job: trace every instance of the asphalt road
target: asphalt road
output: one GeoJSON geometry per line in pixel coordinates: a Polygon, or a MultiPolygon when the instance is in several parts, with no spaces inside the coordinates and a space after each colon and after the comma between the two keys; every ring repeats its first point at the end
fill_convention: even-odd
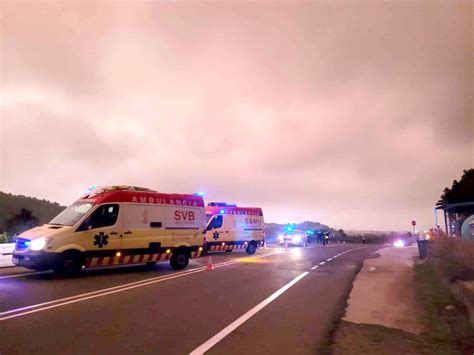
{"type": "Polygon", "coordinates": [[[0,269],[0,355],[33,353],[44,354],[183,354],[208,352],[209,354],[280,353],[315,354],[327,338],[330,330],[342,312],[355,275],[364,259],[379,247],[375,246],[344,244],[336,244],[324,247],[294,248],[289,251],[273,249],[259,250],[252,258],[241,252],[213,254],[212,258],[215,270],[205,271],[207,258],[194,259],[185,271],[177,272],[171,270],[166,262],[151,268],[140,266],[88,270],[80,278],[62,279],[50,272],[36,273],[19,268],[0,269]]]}

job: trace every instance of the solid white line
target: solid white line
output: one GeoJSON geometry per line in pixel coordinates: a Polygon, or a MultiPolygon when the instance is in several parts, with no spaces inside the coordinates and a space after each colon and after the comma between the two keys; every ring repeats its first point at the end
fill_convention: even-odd
{"type": "MultiPolygon", "coordinates": [[[[10,310],[0,313],[0,321],[18,317],[74,303],[107,295],[132,289],[181,277],[200,272],[206,270],[206,267],[201,267],[176,273],[138,281],[91,292],[68,297],[38,304],[10,310]],[[5,315],[15,313],[15,314],[3,317],[5,315]]],[[[231,261],[214,264],[214,268],[218,268],[228,266],[242,262],[239,259],[231,261]]],[[[250,258],[254,259],[259,259],[278,254],[279,253],[271,253],[250,258]]]]}
{"type": "Polygon", "coordinates": [[[291,281],[281,288],[274,293],[266,299],[254,307],[246,313],[237,319],[211,338],[191,352],[190,355],[199,355],[203,354],[214,346],[227,336],[237,328],[273,301],[302,279],[303,278],[308,275],[308,272],[303,272],[291,281]]]}
{"type": "Polygon", "coordinates": [[[36,275],[41,274],[48,273],[51,271],[41,271],[39,272],[33,272],[18,274],[5,276],[1,276],[0,279],[6,279],[20,277],[32,275],[36,275]]]}
{"type": "MultiPolygon", "coordinates": [[[[33,305],[23,307],[2,312],[0,312],[0,316],[39,307],[55,303],[66,301],[73,299],[87,296],[120,288],[124,287],[143,283],[149,281],[157,280],[171,276],[169,275],[162,275],[162,276],[141,280],[126,284],[116,286],[104,289],[102,289],[68,297],[54,300],[33,305]]],[[[192,271],[205,268],[206,267],[197,268],[177,273],[178,274],[186,274],[192,271]]]]}
{"type": "Polygon", "coordinates": [[[34,313],[39,312],[58,307],[79,302],[86,300],[104,296],[144,286],[169,280],[172,279],[182,277],[194,273],[205,271],[205,267],[201,269],[196,269],[192,271],[185,274],[181,273],[176,274],[165,278],[144,283],[137,285],[126,287],[110,291],[75,299],[65,302],[54,304],[53,305],[19,313],[3,317],[0,317],[0,321],[8,320],[9,319],[23,316],[34,313]]]}

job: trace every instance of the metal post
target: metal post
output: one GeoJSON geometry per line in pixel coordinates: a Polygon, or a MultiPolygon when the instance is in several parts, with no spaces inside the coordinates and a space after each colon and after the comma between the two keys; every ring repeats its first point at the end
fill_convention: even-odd
{"type": "Polygon", "coordinates": [[[446,236],[448,236],[449,238],[450,234],[450,229],[448,229],[448,224],[446,210],[443,209],[444,213],[445,227],[446,232],[446,236]]]}

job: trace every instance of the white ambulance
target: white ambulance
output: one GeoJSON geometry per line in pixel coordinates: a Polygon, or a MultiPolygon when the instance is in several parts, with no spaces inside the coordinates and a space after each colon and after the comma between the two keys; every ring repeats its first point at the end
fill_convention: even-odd
{"type": "Polygon", "coordinates": [[[254,254],[257,249],[264,246],[265,238],[263,213],[261,208],[247,207],[239,207],[234,204],[229,204],[222,202],[211,202],[205,209],[208,221],[206,231],[206,247],[207,251],[224,251],[229,252],[233,250],[245,250],[249,255],[254,254]]]}
{"type": "Polygon", "coordinates": [[[83,267],[89,268],[103,266],[111,266],[129,264],[153,264],[160,261],[169,261],[174,270],[186,268],[190,258],[199,257],[203,250],[205,224],[206,220],[203,197],[194,195],[160,193],[149,189],[129,186],[111,186],[100,188],[95,188],[67,208],[47,224],[24,232],[17,238],[12,258],[15,265],[38,270],[52,269],[63,275],[77,275],[83,267]]]}

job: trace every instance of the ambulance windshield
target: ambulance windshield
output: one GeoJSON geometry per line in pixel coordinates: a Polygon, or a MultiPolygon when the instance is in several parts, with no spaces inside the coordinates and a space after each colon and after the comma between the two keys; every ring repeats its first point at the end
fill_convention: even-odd
{"type": "Polygon", "coordinates": [[[93,203],[77,202],[68,207],[53,219],[48,224],[59,225],[72,226],[80,220],[94,205],[93,203]]]}

